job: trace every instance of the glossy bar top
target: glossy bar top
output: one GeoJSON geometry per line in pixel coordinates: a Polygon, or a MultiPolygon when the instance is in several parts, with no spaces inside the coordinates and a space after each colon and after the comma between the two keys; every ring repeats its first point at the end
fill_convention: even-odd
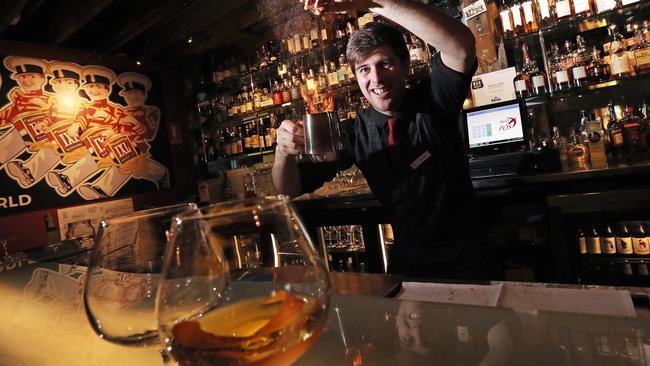
{"type": "MultiPolygon", "coordinates": [[[[314,346],[298,361],[296,365],[495,365],[643,365],[650,364],[650,320],[644,317],[617,317],[535,311],[520,311],[502,308],[402,301],[379,296],[392,288],[400,279],[392,276],[335,274],[333,278],[333,293],[327,327],[314,346]],[[376,295],[363,296],[358,293],[376,295]]],[[[113,345],[97,337],[87,323],[81,299],[81,288],[86,268],[69,265],[24,263],[8,271],[4,267],[0,274],[0,366],[136,365],[163,365],[156,346],[146,349],[113,345]]],[[[129,291],[120,294],[128,298],[129,291]]]]}

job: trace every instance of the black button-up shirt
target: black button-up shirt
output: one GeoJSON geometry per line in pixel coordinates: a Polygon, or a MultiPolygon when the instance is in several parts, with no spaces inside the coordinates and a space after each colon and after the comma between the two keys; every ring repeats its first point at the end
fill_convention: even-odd
{"type": "Polygon", "coordinates": [[[431,61],[431,80],[425,80],[414,88],[408,89],[396,115],[401,161],[393,166],[388,153],[388,117],[371,107],[359,113],[354,121],[347,121],[342,124],[342,132],[345,149],[342,159],[334,163],[299,164],[303,192],[311,192],[335,176],[337,172],[356,164],[363,173],[374,195],[391,213],[391,222],[395,237],[395,245],[390,253],[389,266],[391,272],[418,275],[426,275],[437,271],[428,271],[437,265],[453,263],[475,237],[473,214],[474,193],[468,171],[468,158],[458,126],[458,116],[468,91],[472,73],[464,74],[454,71],[443,64],[438,53],[431,61]]]}

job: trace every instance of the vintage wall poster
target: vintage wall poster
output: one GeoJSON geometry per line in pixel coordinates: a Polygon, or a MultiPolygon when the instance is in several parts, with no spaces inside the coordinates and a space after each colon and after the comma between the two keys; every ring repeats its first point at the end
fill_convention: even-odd
{"type": "Polygon", "coordinates": [[[41,208],[62,206],[80,202],[169,188],[169,152],[165,127],[161,127],[162,119],[160,82],[153,82],[149,76],[138,72],[113,70],[107,67],[16,56],[0,56],[2,63],[0,67],[0,215],[41,208]]]}

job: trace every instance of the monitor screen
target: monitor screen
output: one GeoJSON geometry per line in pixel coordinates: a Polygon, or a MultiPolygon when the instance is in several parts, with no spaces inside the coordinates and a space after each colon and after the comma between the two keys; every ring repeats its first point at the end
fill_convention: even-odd
{"type": "Polygon", "coordinates": [[[515,103],[517,102],[466,112],[466,129],[468,143],[468,147],[471,149],[522,141],[526,138],[524,135],[523,122],[519,103],[515,103]]]}

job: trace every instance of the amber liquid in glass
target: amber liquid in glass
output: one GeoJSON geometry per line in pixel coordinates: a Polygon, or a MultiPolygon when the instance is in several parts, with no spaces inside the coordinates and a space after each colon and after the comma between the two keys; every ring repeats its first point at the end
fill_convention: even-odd
{"type": "Polygon", "coordinates": [[[228,366],[232,365],[281,366],[290,365],[308,349],[319,336],[325,323],[324,306],[318,299],[303,296],[299,297],[284,291],[278,291],[275,296],[254,298],[216,309],[195,320],[183,321],[173,327],[171,333],[171,354],[180,365],[204,366],[213,365],[228,366]]]}

